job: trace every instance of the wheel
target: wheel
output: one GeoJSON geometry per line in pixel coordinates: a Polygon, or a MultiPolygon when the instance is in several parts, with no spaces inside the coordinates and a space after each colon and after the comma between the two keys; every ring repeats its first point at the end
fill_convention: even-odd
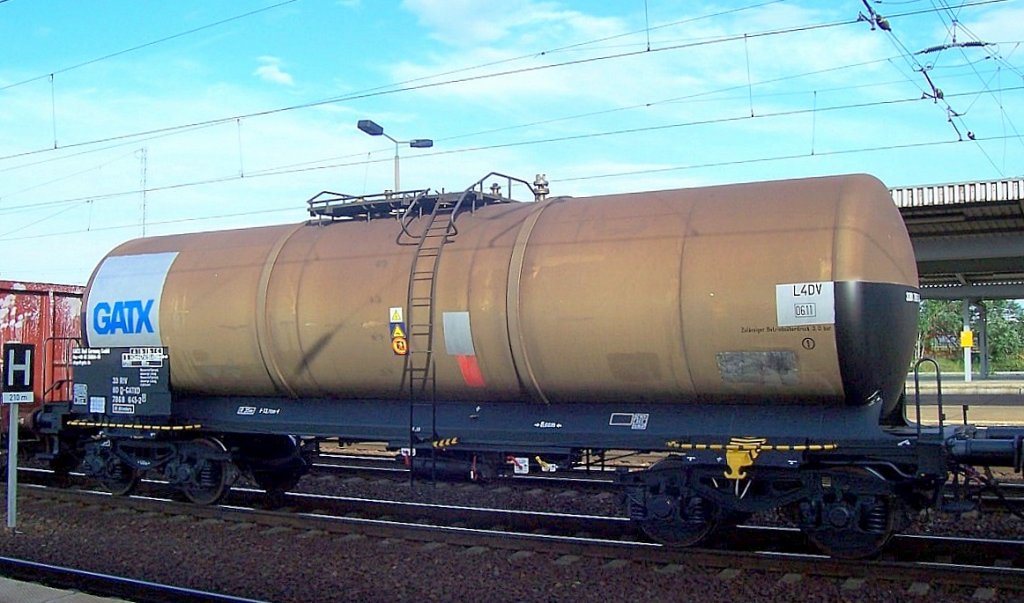
{"type": "Polygon", "coordinates": [[[706,540],[719,526],[719,522],[715,519],[716,509],[713,503],[702,498],[694,496],[685,498],[670,496],[662,496],[651,499],[649,507],[653,517],[641,522],[640,526],[644,533],[653,540],[667,546],[678,547],[696,546],[706,540]]]}
{"type": "Polygon", "coordinates": [[[895,533],[895,518],[894,505],[891,500],[866,497],[855,505],[845,503],[830,505],[823,526],[805,530],[805,534],[810,542],[824,553],[834,558],[849,559],[863,559],[877,556],[895,533]]]}
{"type": "Polygon", "coordinates": [[[216,504],[227,494],[234,476],[234,469],[230,461],[214,458],[210,455],[199,452],[205,449],[215,453],[226,453],[226,447],[218,440],[214,438],[205,438],[194,441],[193,445],[199,447],[199,451],[193,451],[182,464],[188,476],[181,482],[182,491],[186,498],[195,504],[206,505],[216,504]]]}
{"type": "Polygon", "coordinates": [[[846,559],[862,559],[877,556],[895,533],[902,510],[897,498],[887,494],[884,480],[859,468],[848,468],[832,473],[830,486],[822,489],[821,495],[815,499],[802,501],[798,505],[798,520],[807,539],[822,552],[832,557],[846,559]]]}
{"type": "Polygon", "coordinates": [[[116,496],[124,496],[133,492],[136,488],[139,482],[139,472],[134,468],[116,457],[111,455],[106,459],[104,467],[103,474],[99,480],[104,489],[116,496]]]}
{"type": "Polygon", "coordinates": [[[653,540],[668,546],[679,547],[694,546],[706,540],[719,526],[721,514],[714,502],[696,495],[689,486],[690,470],[677,459],[669,458],[657,463],[645,478],[644,491],[645,511],[638,523],[642,531],[653,540]]]}

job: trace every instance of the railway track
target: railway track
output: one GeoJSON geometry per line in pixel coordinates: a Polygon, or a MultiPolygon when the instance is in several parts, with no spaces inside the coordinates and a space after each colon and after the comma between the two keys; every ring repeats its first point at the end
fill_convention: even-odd
{"type": "Polygon", "coordinates": [[[203,507],[150,497],[113,497],[97,492],[53,489],[38,486],[26,488],[26,495],[69,504],[113,507],[169,516],[188,515],[194,520],[233,523],[248,522],[281,530],[338,536],[423,543],[440,542],[448,545],[565,556],[573,555],[594,560],[652,564],[670,569],[690,565],[733,571],[770,571],[798,575],[949,584],[1024,593],[1024,541],[901,535],[894,537],[887,556],[875,561],[841,561],[810,554],[801,534],[795,529],[742,525],[723,535],[719,549],[673,549],[630,538],[626,520],[620,518],[556,514],[300,494],[287,495],[285,510],[259,510],[254,504],[261,492],[240,488],[223,506],[203,507]]]}

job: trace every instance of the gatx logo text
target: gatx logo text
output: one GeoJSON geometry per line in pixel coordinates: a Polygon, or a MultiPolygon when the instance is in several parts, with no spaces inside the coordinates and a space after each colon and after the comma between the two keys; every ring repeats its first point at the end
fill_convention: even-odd
{"type": "Polygon", "coordinates": [[[150,315],[154,304],[153,298],[148,300],[135,300],[117,301],[112,304],[105,302],[100,302],[95,305],[92,315],[92,323],[95,331],[98,335],[153,333],[154,330],[150,315]]]}

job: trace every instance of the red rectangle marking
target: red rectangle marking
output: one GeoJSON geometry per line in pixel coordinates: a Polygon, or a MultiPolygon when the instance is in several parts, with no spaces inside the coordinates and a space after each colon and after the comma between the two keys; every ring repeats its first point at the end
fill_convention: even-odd
{"type": "Polygon", "coordinates": [[[485,384],[479,364],[476,356],[460,355],[456,358],[464,380],[469,387],[482,388],[485,384]]]}

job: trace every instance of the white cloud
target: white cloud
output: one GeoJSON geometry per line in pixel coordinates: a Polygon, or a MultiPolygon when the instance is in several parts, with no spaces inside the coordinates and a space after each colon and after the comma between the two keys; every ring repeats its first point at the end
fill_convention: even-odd
{"type": "Polygon", "coordinates": [[[622,24],[619,19],[590,16],[577,11],[562,9],[556,2],[538,2],[530,0],[511,0],[497,3],[489,0],[403,0],[403,8],[415,14],[421,25],[432,31],[432,37],[450,46],[462,48],[501,41],[512,42],[519,44],[541,42],[550,46],[552,41],[578,37],[591,39],[619,33],[622,24]]]}
{"type": "MultiPolygon", "coordinates": [[[[374,119],[398,138],[431,137],[434,149],[400,148],[403,186],[461,189],[492,169],[531,180],[536,172],[546,173],[555,195],[584,195],[857,171],[873,172],[891,185],[969,179],[1018,170],[1024,145],[998,138],[1019,130],[1020,94],[983,94],[976,67],[988,81],[997,65],[991,60],[972,67],[966,60],[983,57],[984,50],[945,54],[933,76],[979,138],[979,142],[907,149],[909,143],[957,140],[940,104],[919,100],[922,77],[901,60],[890,36],[863,23],[760,36],[755,33],[849,20],[859,9],[804,1],[771,4],[757,10],[722,12],[721,3],[651,2],[651,52],[646,52],[643,3],[592,3],[549,0],[404,0],[403,5],[338,0],[319,4],[313,19],[333,31],[346,26],[349,44],[326,48],[299,27],[238,31],[244,45],[227,32],[172,51],[108,61],[4,91],[0,117],[0,271],[2,277],[81,283],[107,249],[142,232],[141,181],[146,179],[146,235],[303,220],[304,200],[323,188],[360,195],[392,188],[394,145],[356,130],[357,119],[374,119]],[[418,84],[630,52],[641,54],[397,93],[363,94],[418,77],[418,84]],[[347,95],[356,97],[302,111],[287,111],[136,138],[120,136],[347,95]],[[75,252],[58,263],[38,252],[53,242],[75,252]],[[738,37],[728,42],[699,44],[723,36],[738,37]]],[[[934,14],[890,20],[902,43],[912,51],[944,42],[946,31],[934,14]]],[[[1013,41],[1020,13],[985,11],[962,23],[985,41],[1013,41]]],[[[53,65],[17,65],[0,69],[0,82],[15,82],[52,70],[53,65]]],[[[1022,52],[1005,43],[1000,50],[1016,65],[1022,52]]],[[[1009,69],[987,88],[1011,87],[1009,69]]]]}
{"type": "Polygon", "coordinates": [[[294,82],[293,77],[288,73],[282,70],[282,63],[281,59],[271,56],[262,56],[258,58],[262,64],[255,70],[254,75],[268,82],[289,86],[293,86],[294,82]]]}

